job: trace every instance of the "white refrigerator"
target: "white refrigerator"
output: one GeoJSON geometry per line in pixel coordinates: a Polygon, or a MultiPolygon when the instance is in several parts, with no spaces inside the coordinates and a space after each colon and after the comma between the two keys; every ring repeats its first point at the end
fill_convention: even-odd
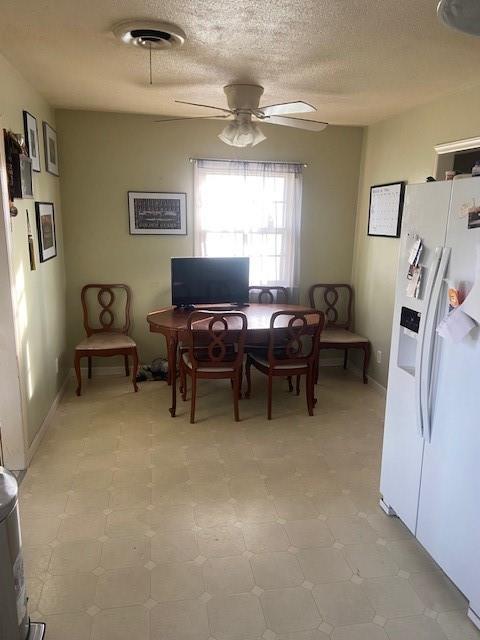
{"type": "Polygon", "coordinates": [[[456,341],[438,336],[436,328],[449,311],[448,287],[459,287],[467,292],[471,290],[470,303],[479,304],[478,288],[473,288],[480,275],[480,178],[468,178],[451,181],[410,185],[406,189],[391,345],[380,490],[382,497],[381,505],[389,515],[398,515],[469,601],[469,617],[480,628],[480,328],[477,323],[463,339],[456,341]],[[412,248],[418,237],[424,242],[419,262],[422,267],[422,282],[418,297],[407,296],[407,280],[412,248]]]}

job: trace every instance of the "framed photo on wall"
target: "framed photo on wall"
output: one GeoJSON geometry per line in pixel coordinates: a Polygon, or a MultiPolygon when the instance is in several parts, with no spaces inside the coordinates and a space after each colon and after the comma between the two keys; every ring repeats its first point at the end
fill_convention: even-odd
{"type": "Polygon", "coordinates": [[[186,193],[140,192],[129,192],[128,194],[129,216],[130,234],[135,235],[187,235],[186,199],[186,193]]]}
{"type": "Polygon", "coordinates": [[[43,127],[44,145],[45,155],[46,171],[56,176],[59,176],[58,155],[57,135],[55,130],[46,122],[43,122],[43,127]]]}
{"type": "Polygon", "coordinates": [[[27,111],[23,110],[25,141],[29,156],[32,161],[32,170],[36,172],[41,172],[40,159],[40,151],[38,133],[37,121],[35,117],[27,111]]]}
{"type": "Polygon", "coordinates": [[[45,202],[35,202],[36,219],[38,239],[40,262],[44,262],[53,258],[57,255],[55,222],[54,213],[54,207],[53,203],[45,202]]]}
{"type": "Polygon", "coordinates": [[[398,238],[400,237],[405,187],[405,181],[401,181],[393,183],[383,184],[371,186],[370,191],[369,213],[368,224],[368,235],[385,237],[398,238]]]}

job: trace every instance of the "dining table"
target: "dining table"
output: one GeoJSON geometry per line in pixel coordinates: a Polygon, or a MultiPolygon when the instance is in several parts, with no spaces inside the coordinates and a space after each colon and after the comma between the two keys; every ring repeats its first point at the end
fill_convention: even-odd
{"type": "MultiPolygon", "coordinates": [[[[168,364],[168,383],[171,387],[172,395],[171,406],[169,410],[172,417],[176,415],[176,398],[177,394],[176,387],[178,352],[178,346],[186,335],[187,327],[187,320],[192,310],[177,308],[170,306],[148,313],[147,318],[150,332],[162,334],[166,340],[168,364]]],[[[246,344],[253,346],[268,346],[271,319],[273,314],[279,311],[303,312],[312,311],[310,307],[304,305],[282,304],[267,304],[251,303],[247,305],[228,308],[224,306],[212,305],[204,305],[196,307],[195,310],[218,312],[234,311],[244,313],[247,318],[247,329],[246,344]]],[[[274,330],[278,331],[285,330],[288,324],[288,316],[280,316],[274,330]]],[[[235,330],[236,319],[232,318],[230,330],[235,330]]],[[[197,330],[202,331],[202,323],[197,323],[197,330]]]]}

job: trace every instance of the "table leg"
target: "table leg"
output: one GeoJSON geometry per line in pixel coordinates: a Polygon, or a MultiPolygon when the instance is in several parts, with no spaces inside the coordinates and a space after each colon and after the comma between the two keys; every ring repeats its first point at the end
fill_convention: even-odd
{"type": "Polygon", "coordinates": [[[172,340],[171,336],[167,335],[165,337],[165,341],[167,344],[167,360],[168,364],[167,379],[167,383],[169,387],[172,383],[172,378],[173,362],[172,358],[173,356],[171,344],[172,340]]]}
{"type": "Polygon", "coordinates": [[[176,413],[176,389],[177,367],[177,353],[178,341],[175,337],[171,336],[168,341],[169,384],[171,385],[172,397],[172,404],[169,410],[172,417],[175,417],[176,413]]]}
{"type": "Polygon", "coordinates": [[[178,341],[175,336],[166,336],[167,348],[168,372],[167,377],[167,381],[168,385],[172,385],[172,371],[176,368],[177,352],[178,341]]]}

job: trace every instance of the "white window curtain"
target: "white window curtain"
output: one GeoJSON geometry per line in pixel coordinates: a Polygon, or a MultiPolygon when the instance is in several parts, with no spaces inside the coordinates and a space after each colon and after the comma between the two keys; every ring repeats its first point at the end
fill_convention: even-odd
{"type": "Polygon", "coordinates": [[[207,160],[194,160],[194,251],[197,256],[219,257],[224,256],[241,256],[250,258],[250,285],[290,286],[294,297],[298,286],[299,274],[302,186],[302,164],[292,163],[207,160]]]}

